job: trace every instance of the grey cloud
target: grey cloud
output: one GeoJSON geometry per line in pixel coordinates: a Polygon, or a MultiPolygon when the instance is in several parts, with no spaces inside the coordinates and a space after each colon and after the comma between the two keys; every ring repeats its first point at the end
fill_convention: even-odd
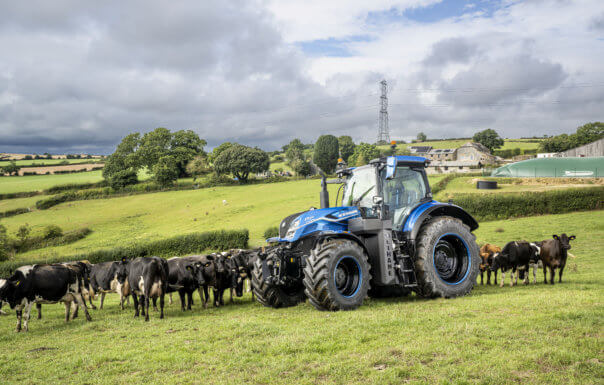
{"type": "Polygon", "coordinates": [[[450,63],[467,63],[479,52],[477,44],[470,41],[464,38],[448,38],[440,41],[434,44],[429,55],[423,60],[423,64],[429,66],[444,66],[450,63]]]}
{"type": "Polygon", "coordinates": [[[591,21],[589,27],[594,30],[600,31],[604,31],[604,12],[599,15],[594,17],[591,21]]]}

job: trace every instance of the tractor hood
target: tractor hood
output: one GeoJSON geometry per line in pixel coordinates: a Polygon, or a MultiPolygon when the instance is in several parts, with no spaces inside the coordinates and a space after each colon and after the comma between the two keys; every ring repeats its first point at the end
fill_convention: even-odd
{"type": "Polygon", "coordinates": [[[360,216],[360,212],[358,208],[353,206],[351,207],[343,206],[345,207],[335,207],[320,209],[316,209],[292,215],[284,219],[281,224],[279,230],[279,237],[270,238],[266,242],[293,242],[310,234],[318,232],[324,232],[337,233],[347,231],[348,225],[348,220],[360,216]]]}

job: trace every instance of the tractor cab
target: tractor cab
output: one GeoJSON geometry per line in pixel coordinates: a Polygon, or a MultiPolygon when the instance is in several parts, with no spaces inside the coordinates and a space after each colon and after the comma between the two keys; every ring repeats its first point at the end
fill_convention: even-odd
{"type": "Polygon", "coordinates": [[[346,178],[338,180],[344,182],[341,206],[357,206],[365,218],[391,219],[393,229],[402,229],[405,220],[415,207],[423,203],[431,201],[432,197],[425,171],[425,166],[428,161],[424,158],[408,156],[394,156],[384,159],[372,161],[369,165],[351,169],[340,170],[339,174],[346,178]]]}

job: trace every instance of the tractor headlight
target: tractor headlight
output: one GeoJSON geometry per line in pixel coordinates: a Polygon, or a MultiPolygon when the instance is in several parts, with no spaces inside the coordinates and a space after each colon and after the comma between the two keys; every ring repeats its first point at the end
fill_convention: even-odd
{"type": "Polygon", "coordinates": [[[289,229],[286,234],[286,238],[289,238],[294,236],[296,230],[295,227],[290,229],[289,229]]]}

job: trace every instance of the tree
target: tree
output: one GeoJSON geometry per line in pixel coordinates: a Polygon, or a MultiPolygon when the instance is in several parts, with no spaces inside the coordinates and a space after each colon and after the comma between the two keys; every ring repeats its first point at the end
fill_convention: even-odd
{"type": "Polygon", "coordinates": [[[487,129],[476,133],[473,137],[473,141],[481,144],[488,148],[491,153],[496,149],[500,147],[504,144],[504,140],[500,137],[495,130],[491,129],[487,129]]]}
{"type": "Polygon", "coordinates": [[[315,144],[314,149],[314,154],[313,159],[314,163],[326,173],[332,173],[336,167],[339,155],[339,146],[338,139],[332,135],[321,135],[315,144]]]}
{"type": "Polygon", "coordinates": [[[212,152],[209,156],[209,162],[213,164],[214,162],[218,157],[221,153],[232,146],[233,146],[233,143],[229,142],[225,142],[214,148],[212,152]]]}
{"type": "Polygon", "coordinates": [[[293,139],[289,144],[283,147],[286,147],[285,155],[288,161],[288,163],[291,167],[297,160],[304,160],[304,146],[302,142],[298,139],[293,139]]]}
{"type": "Polygon", "coordinates": [[[296,173],[297,175],[302,176],[308,176],[312,174],[312,169],[310,164],[311,163],[307,161],[302,159],[298,159],[292,164],[292,168],[296,173]]]}
{"type": "Polygon", "coordinates": [[[137,172],[131,169],[125,169],[112,174],[108,180],[109,186],[115,190],[120,190],[129,185],[133,185],[138,183],[137,172]]]}
{"type": "Polygon", "coordinates": [[[376,145],[365,143],[361,143],[356,146],[353,155],[349,159],[349,165],[354,166],[361,166],[366,164],[373,159],[380,157],[380,152],[376,145]]]}
{"type": "Polygon", "coordinates": [[[27,224],[23,224],[25,225],[20,226],[16,234],[17,238],[20,240],[21,244],[25,243],[30,234],[31,230],[30,226],[27,224]]]}
{"type": "Polygon", "coordinates": [[[215,171],[219,174],[232,174],[242,183],[246,183],[250,173],[258,173],[268,171],[270,163],[268,154],[260,149],[253,148],[238,144],[232,144],[230,147],[220,153],[214,162],[215,171]]]}
{"type": "Polygon", "coordinates": [[[168,129],[161,127],[144,134],[140,141],[140,146],[137,152],[138,152],[141,165],[146,167],[152,171],[154,167],[162,157],[170,155],[170,147],[172,139],[172,134],[168,129]]]}
{"type": "Polygon", "coordinates": [[[109,181],[114,174],[127,170],[136,172],[141,166],[140,154],[137,153],[140,143],[140,133],[132,133],[123,138],[121,142],[118,145],[115,152],[107,158],[103,171],[103,177],[109,181]]]}
{"type": "Polygon", "coordinates": [[[157,163],[153,167],[153,178],[155,182],[159,185],[163,187],[167,187],[172,185],[178,178],[178,173],[177,160],[172,156],[168,155],[162,157],[158,159],[157,163]]]}
{"type": "Polygon", "coordinates": [[[354,153],[355,145],[351,137],[349,136],[341,136],[338,138],[339,150],[340,154],[342,158],[345,162],[348,162],[349,157],[354,153]]]}
{"type": "Polygon", "coordinates": [[[190,130],[181,130],[173,133],[172,136],[169,153],[175,158],[179,172],[179,176],[184,176],[187,174],[186,167],[189,162],[197,156],[204,153],[203,149],[207,142],[199,137],[196,133],[190,130]]]}
{"type": "Polygon", "coordinates": [[[8,174],[9,176],[12,175],[17,175],[21,167],[17,165],[15,161],[11,161],[9,164],[3,167],[2,168],[3,172],[8,174]]]}
{"type": "Polygon", "coordinates": [[[426,141],[427,140],[427,136],[422,132],[421,132],[419,133],[418,133],[417,137],[417,141],[422,142],[426,141]]]}
{"type": "Polygon", "coordinates": [[[540,144],[540,151],[547,152],[561,152],[587,144],[591,143],[604,137],[604,123],[600,122],[591,122],[577,128],[575,133],[570,135],[566,134],[561,134],[544,139],[540,144]]]}
{"type": "Polygon", "coordinates": [[[208,159],[206,155],[198,155],[189,161],[186,167],[187,173],[193,177],[194,183],[198,177],[205,175],[211,172],[211,168],[209,164],[208,159]]]}

